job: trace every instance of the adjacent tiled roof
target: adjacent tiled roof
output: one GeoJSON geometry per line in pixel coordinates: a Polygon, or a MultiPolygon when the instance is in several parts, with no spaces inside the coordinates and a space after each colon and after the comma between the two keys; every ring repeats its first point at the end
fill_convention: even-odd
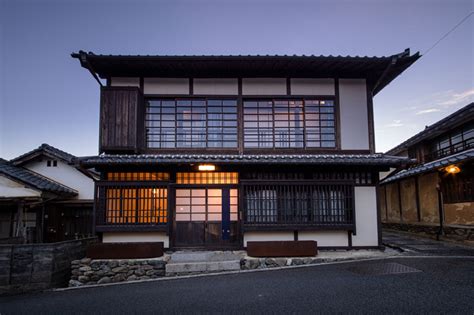
{"type": "Polygon", "coordinates": [[[41,175],[31,171],[19,166],[16,166],[9,162],[5,160],[0,158],[0,174],[3,174],[11,179],[19,181],[31,187],[45,192],[49,192],[65,196],[74,196],[78,194],[77,191],[69,187],[49,179],[41,175]]]}
{"type": "Polygon", "coordinates": [[[182,77],[205,78],[271,77],[324,78],[332,77],[345,78],[366,78],[370,86],[374,87],[373,94],[377,93],[404,71],[420,57],[419,52],[411,55],[409,49],[401,53],[393,55],[380,57],[355,56],[291,55],[189,55],[185,56],[175,55],[102,55],[80,51],[71,55],[72,57],[80,60],[82,66],[102,78],[117,77],[182,77]]]}
{"type": "Polygon", "coordinates": [[[379,154],[360,154],[350,155],[334,154],[290,155],[221,155],[199,154],[162,154],[122,155],[111,155],[104,154],[97,156],[78,158],[82,166],[89,167],[117,164],[124,165],[145,165],[168,164],[193,163],[211,163],[220,164],[224,163],[245,164],[300,164],[323,165],[363,165],[386,166],[399,166],[403,164],[408,164],[413,161],[404,157],[398,157],[379,154]]]}
{"type": "Polygon", "coordinates": [[[67,163],[72,163],[75,157],[75,156],[45,143],[33,150],[23,154],[11,160],[14,165],[21,165],[40,155],[44,155],[61,160],[67,163]]]}
{"type": "Polygon", "coordinates": [[[452,129],[466,122],[474,120],[474,103],[470,103],[452,114],[427,127],[422,131],[405,141],[385,153],[392,155],[396,155],[411,146],[424,140],[431,139],[435,138],[443,133],[452,129]]]}
{"type": "Polygon", "coordinates": [[[380,184],[386,184],[398,180],[419,174],[420,174],[440,169],[449,165],[469,161],[474,159],[474,148],[466,151],[462,152],[443,158],[427,163],[405,170],[403,170],[395,174],[384,179],[380,184]]]}

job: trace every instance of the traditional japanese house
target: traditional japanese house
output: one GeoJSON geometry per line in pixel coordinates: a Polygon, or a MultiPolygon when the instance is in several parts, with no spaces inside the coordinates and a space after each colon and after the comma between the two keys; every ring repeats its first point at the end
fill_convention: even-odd
{"type": "Polygon", "coordinates": [[[15,238],[22,242],[55,242],[92,236],[92,217],[95,173],[88,170],[79,169],[74,163],[75,156],[47,144],[43,144],[37,148],[9,161],[0,159],[0,239],[10,239],[15,238]]]}
{"type": "Polygon", "coordinates": [[[381,245],[380,213],[377,208],[376,191],[378,172],[407,163],[410,159],[375,153],[372,98],[419,58],[419,53],[412,55],[407,51],[386,57],[297,56],[138,56],[104,55],[82,52],[71,54],[90,72],[100,85],[100,118],[99,155],[81,158],[81,167],[97,169],[102,179],[96,182],[95,207],[95,230],[104,242],[162,242],[168,248],[245,248],[248,241],[291,240],[317,240],[319,247],[336,248],[374,248],[381,245]]]}
{"type": "Polygon", "coordinates": [[[474,102],[439,121],[427,127],[422,131],[390,150],[386,154],[409,157],[417,160],[416,164],[407,169],[398,169],[383,180],[379,189],[382,214],[382,220],[387,227],[421,232],[434,233],[454,232],[464,238],[469,238],[474,227],[474,102]]]}

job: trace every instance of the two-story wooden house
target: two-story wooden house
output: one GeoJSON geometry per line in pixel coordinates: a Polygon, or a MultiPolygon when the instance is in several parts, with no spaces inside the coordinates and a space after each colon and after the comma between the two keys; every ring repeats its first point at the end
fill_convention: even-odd
{"type": "Polygon", "coordinates": [[[382,180],[380,188],[380,197],[383,221],[387,227],[431,233],[455,232],[465,238],[469,238],[469,232],[462,232],[474,229],[474,103],[471,103],[441,120],[427,127],[422,131],[390,150],[386,154],[401,156],[406,156],[417,160],[417,164],[412,166],[408,169],[398,170],[382,180]]]}
{"type": "Polygon", "coordinates": [[[376,191],[378,172],[407,163],[409,159],[375,153],[372,98],[420,57],[419,53],[412,55],[407,51],[388,57],[296,56],[137,56],[103,55],[81,52],[73,54],[101,85],[99,155],[81,158],[81,166],[95,169],[101,173],[101,180],[96,183],[95,227],[104,242],[132,242],[161,241],[169,248],[243,248],[250,241],[279,240],[316,240],[321,248],[367,248],[380,246],[380,214],[377,208],[376,191]]]}

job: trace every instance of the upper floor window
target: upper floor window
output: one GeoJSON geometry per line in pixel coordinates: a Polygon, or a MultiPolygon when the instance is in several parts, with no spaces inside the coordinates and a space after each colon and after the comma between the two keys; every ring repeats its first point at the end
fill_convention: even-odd
{"type": "Polygon", "coordinates": [[[237,148],[237,100],[203,99],[156,99],[148,101],[146,109],[146,132],[147,146],[150,148],[237,148]]]}
{"type": "Polygon", "coordinates": [[[335,113],[334,101],[330,100],[249,100],[244,102],[244,148],[336,148],[335,113]]]}
{"type": "Polygon", "coordinates": [[[435,140],[432,146],[431,151],[430,157],[434,159],[453,154],[474,147],[474,124],[469,124],[449,134],[435,140]]]}

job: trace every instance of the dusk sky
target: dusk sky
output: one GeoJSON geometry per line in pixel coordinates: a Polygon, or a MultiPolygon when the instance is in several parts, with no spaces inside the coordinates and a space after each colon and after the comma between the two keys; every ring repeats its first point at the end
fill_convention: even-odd
{"type": "MultiPolygon", "coordinates": [[[[213,54],[366,55],[386,56],[401,52],[406,48],[423,53],[474,9],[474,0],[428,1],[417,0],[401,1],[222,1],[84,1],[0,0],[0,157],[9,159],[37,147],[42,143],[48,143],[78,156],[98,154],[99,85],[69,54],[81,50],[104,54],[213,54]]],[[[377,152],[386,151],[433,123],[474,100],[474,14],[465,22],[375,97],[374,102],[377,152]]]]}

